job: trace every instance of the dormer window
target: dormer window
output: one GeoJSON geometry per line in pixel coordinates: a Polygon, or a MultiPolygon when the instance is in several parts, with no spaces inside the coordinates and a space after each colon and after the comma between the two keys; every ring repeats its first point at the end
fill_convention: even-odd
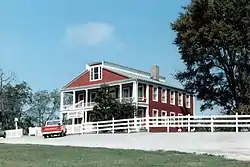
{"type": "Polygon", "coordinates": [[[90,81],[92,81],[101,80],[102,78],[102,67],[100,66],[93,66],[95,67],[91,67],[90,70],[90,81]]]}

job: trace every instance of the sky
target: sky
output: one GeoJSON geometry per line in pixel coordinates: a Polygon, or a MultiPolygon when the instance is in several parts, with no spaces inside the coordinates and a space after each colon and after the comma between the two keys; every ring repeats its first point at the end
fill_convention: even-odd
{"type": "MultiPolygon", "coordinates": [[[[176,71],[184,69],[177,47],[173,44],[175,37],[175,32],[171,30],[170,23],[177,19],[179,13],[183,11],[182,6],[187,4],[190,0],[104,0],[75,0],[71,1],[67,0],[14,0],[10,1],[0,1],[0,66],[6,73],[15,71],[18,81],[25,81],[31,86],[34,91],[44,90],[42,89],[51,90],[62,87],[85,69],[85,64],[91,62],[104,60],[147,71],[149,71],[152,65],[156,65],[160,66],[160,74],[167,77],[167,82],[171,85],[182,87],[180,83],[173,78],[173,75],[176,71]]],[[[196,115],[202,115],[199,111],[200,102],[196,102],[196,115]]]]}

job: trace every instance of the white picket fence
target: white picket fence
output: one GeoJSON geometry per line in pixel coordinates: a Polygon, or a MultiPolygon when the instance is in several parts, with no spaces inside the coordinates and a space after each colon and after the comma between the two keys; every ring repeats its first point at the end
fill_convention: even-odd
{"type": "MultiPolygon", "coordinates": [[[[225,131],[236,131],[234,132],[250,131],[250,115],[241,115],[235,114],[237,115],[223,115],[201,116],[194,116],[186,115],[188,116],[158,117],[150,117],[123,119],[117,120],[113,120],[94,122],[87,122],[83,124],[70,125],[66,125],[67,130],[67,134],[73,134],[96,133],[96,134],[103,133],[121,133],[123,132],[128,133],[144,131],[150,132],[154,128],[164,128],[166,132],[199,132],[204,131],[208,132],[225,131]]],[[[29,128],[29,135],[41,136],[41,129],[39,126],[34,128],[29,128]]]]}
{"type": "Polygon", "coordinates": [[[208,131],[212,132],[217,131],[232,131],[232,127],[235,132],[244,131],[248,131],[248,127],[250,130],[250,115],[241,115],[235,114],[237,115],[224,115],[202,116],[189,116],[191,115],[184,116],[162,117],[149,117],[125,119],[118,120],[114,120],[95,122],[88,122],[83,124],[82,133],[86,133],[93,132],[97,133],[104,132],[109,132],[114,133],[117,131],[125,131],[128,133],[133,132],[137,132],[143,129],[149,131],[154,128],[166,128],[166,132],[176,131],[183,132],[183,131],[187,132],[208,131]],[[92,128],[85,128],[87,126],[92,128]],[[170,130],[174,128],[176,130],[170,130]]]}
{"type": "Polygon", "coordinates": [[[11,129],[13,130],[8,130],[4,131],[6,132],[6,138],[10,138],[21,137],[23,136],[23,129],[11,129]]]}

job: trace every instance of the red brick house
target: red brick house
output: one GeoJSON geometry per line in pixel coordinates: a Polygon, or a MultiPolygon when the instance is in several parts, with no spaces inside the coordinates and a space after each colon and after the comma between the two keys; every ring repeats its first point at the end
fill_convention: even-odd
{"type": "MultiPolygon", "coordinates": [[[[144,117],[151,116],[155,117],[166,116],[194,115],[195,109],[194,97],[186,92],[185,90],[171,86],[166,83],[166,78],[159,75],[159,66],[152,66],[150,73],[135,69],[105,61],[100,62],[90,63],[86,65],[86,70],[71,81],[61,89],[61,120],[65,118],[72,120],[72,124],[80,124],[91,121],[91,113],[94,105],[94,99],[96,95],[96,90],[99,89],[102,84],[108,84],[112,89],[111,93],[113,97],[121,100],[132,99],[134,104],[138,106],[138,117],[144,117]],[[71,104],[65,104],[65,95],[67,94],[72,96],[72,100],[71,104]]],[[[149,131],[165,131],[165,128],[154,128],[149,131]]]]}

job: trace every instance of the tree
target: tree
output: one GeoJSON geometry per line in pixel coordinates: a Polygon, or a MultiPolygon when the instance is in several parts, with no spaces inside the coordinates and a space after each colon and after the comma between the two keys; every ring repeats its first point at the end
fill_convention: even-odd
{"type": "Polygon", "coordinates": [[[97,91],[97,95],[95,99],[96,104],[93,108],[93,112],[91,115],[91,116],[93,120],[91,121],[96,121],[111,120],[114,116],[114,119],[118,119],[133,118],[136,113],[136,107],[132,104],[132,100],[131,102],[124,102],[122,103],[110,95],[110,88],[109,86],[104,84],[104,85],[100,86],[102,87],[97,91]]]}
{"type": "Polygon", "coordinates": [[[219,106],[223,108],[223,113],[230,114],[236,109],[240,109],[241,106],[249,106],[250,95],[246,92],[250,89],[250,82],[246,80],[250,74],[250,57],[249,53],[250,47],[250,19],[249,15],[250,9],[250,0],[192,0],[190,4],[184,7],[185,12],[181,13],[176,21],[171,24],[172,30],[176,32],[177,35],[174,43],[178,48],[181,58],[184,63],[186,68],[185,71],[180,71],[175,75],[176,79],[182,83],[185,89],[195,94],[199,100],[202,100],[201,111],[208,109],[213,109],[214,106],[219,106]]]}
{"type": "Polygon", "coordinates": [[[38,126],[40,126],[44,124],[47,120],[56,118],[57,116],[57,112],[59,112],[60,108],[60,95],[58,90],[57,89],[49,93],[47,90],[45,90],[39,91],[34,93],[32,97],[32,103],[28,113],[29,117],[33,119],[37,125],[38,126]]]}

